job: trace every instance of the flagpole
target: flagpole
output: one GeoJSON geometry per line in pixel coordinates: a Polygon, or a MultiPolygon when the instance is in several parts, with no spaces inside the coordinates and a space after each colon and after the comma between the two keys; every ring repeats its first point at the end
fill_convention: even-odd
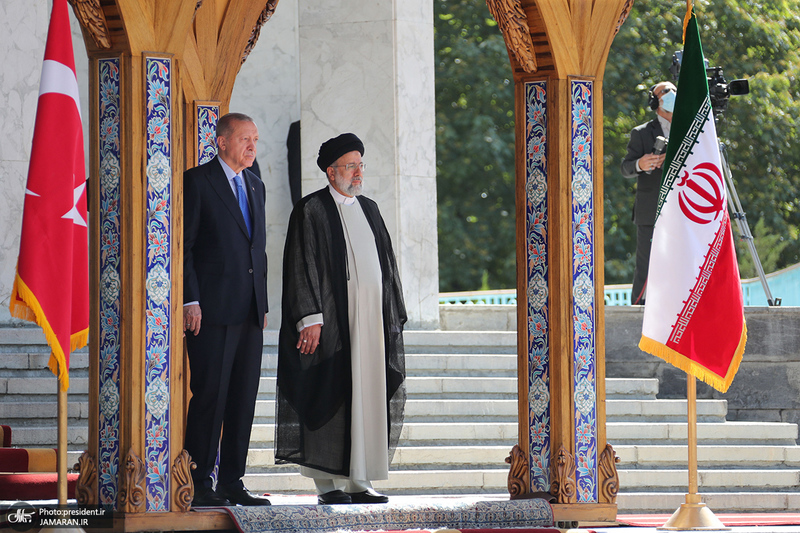
{"type": "Polygon", "coordinates": [[[687,374],[688,429],[687,433],[688,447],[688,492],[685,497],[685,501],[662,527],[656,528],[660,530],[729,530],[701,500],[698,490],[697,432],[696,387],[696,379],[692,374],[687,374]]]}
{"type": "Polygon", "coordinates": [[[59,380],[57,380],[58,393],[57,422],[57,496],[59,505],[66,505],[68,497],[67,458],[67,448],[68,444],[67,431],[68,405],[67,390],[63,389],[59,380]]]}

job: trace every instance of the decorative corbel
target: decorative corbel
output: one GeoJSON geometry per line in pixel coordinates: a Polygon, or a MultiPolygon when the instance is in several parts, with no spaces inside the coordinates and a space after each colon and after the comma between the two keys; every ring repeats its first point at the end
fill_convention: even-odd
{"type": "Polygon", "coordinates": [[[72,6],[76,16],[83,28],[89,33],[97,47],[102,50],[107,50],[111,48],[111,40],[106,19],[99,0],[68,0],[72,6]]]}
{"type": "Polygon", "coordinates": [[[264,24],[271,19],[276,9],[279,0],[268,0],[264,9],[260,15],[252,31],[246,47],[243,53],[240,66],[244,63],[256,44],[260,36],[261,29],[264,24]]]}
{"type": "Polygon", "coordinates": [[[538,68],[526,15],[519,0],[487,0],[487,5],[500,29],[507,47],[526,73],[535,73],[538,68]]]}
{"type": "Polygon", "coordinates": [[[567,504],[576,503],[577,488],[576,483],[576,466],[574,458],[562,445],[553,461],[552,470],[554,475],[551,482],[551,493],[555,495],[559,504],[567,504]]]}
{"type": "Polygon", "coordinates": [[[88,506],[94,506],[98,504],[97,485],[96,481],[97,477],[96,463],[93,457],[88,451],[84,451],[74,468],[79,472],[76,488],[76,499],[79,505],[88,506]]]}
{"type": "Polygon", "coordinates": [[[616,36],[629,15],[630,12],[633,6],[634,0],[626,0],[626,2],[619,17],[617,25],[615,29],[614,35],[616,36]]]}
{"type": "Polygon", "coordinates": [[[191,509],[191,505],[194,495],[194,491],[193,480],[191,476],[191,470],[196,469],[196,463],[193,462],[188,452],[184,448],[175,459],[172,472],[176,483],[177,488],[174,495],[174,502],[179,511],[187,512],[191,509]]]}
{"type": "Polygon", "coordinates": [[[598,461],[599,475],[599,496],[601,502],[611,503],[615,503],[619,488],[619,476],[615,465],[620,461],[611,445],[607,444],[598,461]]]}
{"type": "Polygon", "coordinates": [[[512,449],[509,456],[504,461],[510,465],[507,484],[511,500],[524,498],[529,490],[530,482],[529,465],[527,456],[523,450],[516,444],[512,449]]]}
{"type": "Polygon", "coordinates": [[[123,511],[128,512],[143,512],[143,508],[145,501],[145,484],[144,484],[146,472],[145,465],[139,456],[131,448],[128,453],[125,460],[125,470],[123,480],[123,486],[120,492],[120,501],[123,511]]]}

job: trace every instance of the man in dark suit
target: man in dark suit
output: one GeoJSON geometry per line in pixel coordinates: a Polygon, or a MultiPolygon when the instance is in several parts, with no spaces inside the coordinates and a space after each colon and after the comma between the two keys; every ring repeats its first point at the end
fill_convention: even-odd
{"type": "Polygon", "coordinates": [[[263,339],[262,329],[266,327],[267,300],[266,281],[267,274],[265,212],[266,191],[263,182],[248,170],[255,158],[258,130],[251,118],[243,114],[231,113],[220,118],[217,128],[218,155],[212,161],[184,172],[184,327],[190,366],[192,397],[188,406],[185,447],[198,467],[192,473],[195,490],[193,506],[241,505],[270,505],[269,499],[248,493],[241,479],[244,474],[260,374],[263,339]],[[219,468],[216,492],[212,486],[212,477],[219,445],[219,468]]]}
{"type": "Polygon", "coordinates": [[[621,171],[624,178],[637,178],[637,185],[633,215],[633,220],[637,227],[637,237],[636,260],[631,297],[631,303],[635,305],[643,305],[645,300],[650,251],[662,174],[662,167],[665,156],[664,152],[654,153],[654,147],[657,137],[661,136],[668,140],[676,92],[676,87],[669,81],[655,84],[649,92],[648,104],[656,113],[656,118],[635,128],[631,132],[626,154],[621,165],[621,171]]]}

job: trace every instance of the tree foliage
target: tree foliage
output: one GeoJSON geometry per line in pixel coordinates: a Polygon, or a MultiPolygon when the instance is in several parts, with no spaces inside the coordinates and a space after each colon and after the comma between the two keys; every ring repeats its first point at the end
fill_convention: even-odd
{"type": "MultiPolygon", "coordinates": [[[[483,0],[435,0],[436,92],[440,288],[444,291],[515,287],[514,113],[513,80],[504,41],[483,0]]],[[[720,0],[694,1],[705,54],[711,66],[722,66],[726,79],[748,78],[751,94],[730,97],[728,109],[717,118],[718,135],[726,147],[727,158],[766,272],[800,262],[800,37],[800,0],[720,0]]],[[[631,220],[635,181],[622,178],[619,169],[632,128],[654,116],[646,105],[649,86],[671,77],[669,70],[673,52],[682,48],[682,25],[686,3],[673,0],[635,0],[630,15],[612,44],[604,77],[604,161],[605,283],[630,283],[634,264],[635,228],[631,220]]],[[[747,248],[737,243],[742,277],[755,276],[747,248]]]]}
{"type": "MultiPolygon", "coordinates": [[[[751,94],[729,97],[727,110],[717,117],[718,136],[726,147],[726,155],[740,200],[754,235],[760,258],[767,272],[800,261],[800,153],[797,149],[799,138],[800,90],[796,87],[800,42],[800,2],[770,0],[756,4],[742,0],[695,2],[704,54],[710,65],[723,67],[725,79],[748,78],[751,94]]],[[[669,0],[635,1],[632,11],[612,45],[604,77],[604,183],[606,283],[629,283],[632,276],[635,246],[635,228],[630,218],[634,194],[634,181],[622,178],[619,169],[631,128],[654,117],[646,105],[648,88],[657,82],[669,79],[673,52],[682,48],[682,22],[686,4],[669,0]]],[[[755,277],[753,262],[745,245],[736,242],[742,277],[755,277]]]]}
{"type": "Polygon", "coordinates": [[[481,288],[509,288],[515,286],[514,105],[511,69],[503,39],[483,0],[435,0],[437,169],[440,287],[442,291],[475,290],[481,288]]]}

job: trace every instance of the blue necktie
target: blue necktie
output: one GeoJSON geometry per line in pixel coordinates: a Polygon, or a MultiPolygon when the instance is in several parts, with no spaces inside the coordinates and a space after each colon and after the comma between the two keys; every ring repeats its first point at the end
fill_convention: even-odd
{"type": "Polygon", "coordinates": [[[248,233],[248,237],[252,237],[252,231],[249,207],[241,176],[237,174],[233,177],[236,185],[236,194],[239,206],[243,216],[248,233]]]}

